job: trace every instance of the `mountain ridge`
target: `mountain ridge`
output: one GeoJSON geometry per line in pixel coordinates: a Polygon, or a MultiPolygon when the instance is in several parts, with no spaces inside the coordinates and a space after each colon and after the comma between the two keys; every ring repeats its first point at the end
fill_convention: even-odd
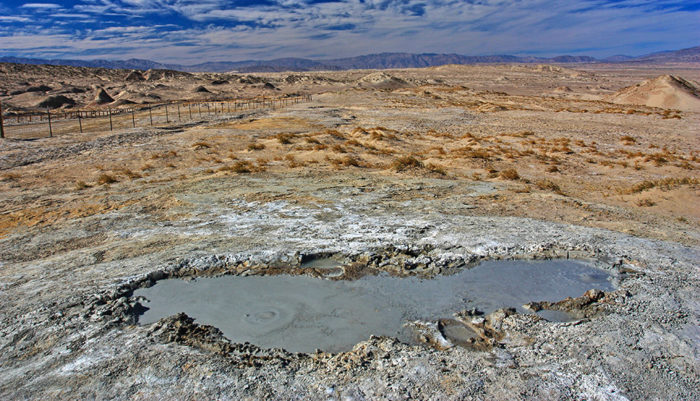
{"type": "Polygon", "coordinates": [[[580,63],[653,63],[700,62],[700,46],[690,48],[657,52],[636,57],[624,55],[617,55],[601,59],[588,56],[578,56],[564,55],[552,57],[519,56],[511,55],[468,56],[451,53],[382,53],[343,58],[316,60],[292,57],[269,60],[253,60],[214,62],[207,62],[191,65],[161,63],[150,60],[132,58],[127,60],[106,60],[102,59],[88,60],[50,59],[11,57],[0,57],[0,62],[23,64],[42,64],[102,68],[136,70],[163,69],[191,72],[261,72],[306,71],[364,69],[417,68],[454,64],[520,63],[524,64],[539,63],[559,63],[563,64],[580,63]]]}

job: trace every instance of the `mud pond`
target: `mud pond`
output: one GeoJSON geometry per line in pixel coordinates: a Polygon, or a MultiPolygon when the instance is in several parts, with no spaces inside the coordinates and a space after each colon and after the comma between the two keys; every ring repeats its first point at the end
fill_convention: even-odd
{"type": "MultiPolygon", "coordinates": [[[[608,273],[584,262],[565,260],[543,261],[489,261],[451,275],[445,275],[430,279],[411,277],[400,278],[387,275],[366,276],[354,281],[332,280],[290,275],[200,278],[193,280],[170,279],[158,281],[153,287],[136,290],[134,296],[145,297],[141,302],[148,309],[139,318],[139,324],[148,324],[183,311],[199,323],[218,327],[231,342],[248,342],[266,348],[283,348],[292,352],[312,352],[317,349],[330,352],[346,351],[371,335],[395,337],[411,343],[411,337],[404,323],[414,320],[434,321],[441,318],[449,318],[457,311],[476,308],[487,313],[502,307],[514,307],[527,314],[521,305],[533,301],[557,301],[570,296],[576,297],[593,288],[609,291],[614,288],[608,273]]],[[[543,311],[543,317],[550,320],[565,320],[567,316],[560,312],[543,311]]],[[[313,267],[338,268],[333,261],[317,261],[313,267]]]]}

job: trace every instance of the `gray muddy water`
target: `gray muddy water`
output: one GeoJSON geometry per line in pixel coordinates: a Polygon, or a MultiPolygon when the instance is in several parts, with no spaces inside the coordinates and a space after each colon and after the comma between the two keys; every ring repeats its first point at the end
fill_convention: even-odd
{"type": "MultiPolygon", "coordinates": [[[[399,278],[386,275],[369,276],[353,281],[336,281],[290,275],[201,278],[191,281],[172,279],[158,281],[154,286],[137,290],[134,295],[146,298],[142,303],[149,309],[139,318],[139,323],[148,324],[179,312],[185,312],[199,323],[216,326],[233,342],[248,342],[263,347],[283,348],[293,352],[312,352],[317,349],[332,352],[345,351],[372,335],[392,336],[410,342],[410,336],[402,326],[406,321],[445,318],[460,310],[476,308],[487,313],[502,307],[515,307],[523,313],[522,305],[531,301],[556,301],[571,296],[579,296],[589,289],[612,290],[613,286],[607,273],[584,262],[565,260],[544,261],[490,261],[452,275],[426,279],[414,277],[399,278]]],[[[562,313],[550,313],[544,318],[563,319],[562,313]]]]}

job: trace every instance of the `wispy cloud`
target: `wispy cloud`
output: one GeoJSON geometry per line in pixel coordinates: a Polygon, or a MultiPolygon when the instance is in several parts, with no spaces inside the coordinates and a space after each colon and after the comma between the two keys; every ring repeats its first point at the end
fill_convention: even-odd
{"type": "Polygon", "coordinates": [[[21,6],[21,8],[30,9],[40,10],[43,9],[59,9],[63,8],[63,7],[57,4],[49,3],[26,3],[21,6]]]}
{"type": "Polygon", "coordinates": [[[0,21],[9,22],[26,22],[30,21],[30,19],[26,17],[10,16],[0,16],[0,21]]]}
{"type": "Polygon", "coordinates": [[[600,55],[625,53],[636,54],[664,49],[696,46],[700,36],[700,6],[693,7],[686,1],[664,0],[571,0],[564,2],[537,0],[268,0],[86,0],[55,3],[29,3],[13,8],[6,5],[1,8],[0,53],[32,57],[48,53],[58,57],[149,58],[165,62],[199,62],[203,60],[230,60],[250,58],[303,57],[341,57],[377,52],[405,51],[410,52],[449,52],[465,54],[527,54],[550,55],[566,53],[600,55]]]}

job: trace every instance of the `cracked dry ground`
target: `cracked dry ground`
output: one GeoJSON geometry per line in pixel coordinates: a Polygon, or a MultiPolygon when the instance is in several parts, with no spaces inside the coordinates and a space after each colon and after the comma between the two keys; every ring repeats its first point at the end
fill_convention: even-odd
{"type": "Polygon", "coordinates": [[[0,149],[2,169],[0,219],[0,393],[4,399],[45,398],[186,399],[699,399],[698,330],[698,141],[700,114],[687,112],[671,118],[663,109],[624,107],[603,102],[484,91],[440,83],[392,90],[345,88],[315,94],[313,102],[273,111],[259,111],[200,125],[26,141],[4,140],[0,149]],[[197,325],[185,316],[175,316],[147,326],[137,326],[130,291],[164,277],[282,272],[296,268],[303,254],[339,254],[355,261],[387,260],[377,269],[400,275],[429,274],[486,258],[588,257],[618,280],[620,289],[565,304],[582,318],[565,324],[504,311],[488,316],[485,332],[496,333],[484,347],[452,347],[441,350],[373,336],[347,353],[297,354],[229,342],[214,328],[197,325]]]}

